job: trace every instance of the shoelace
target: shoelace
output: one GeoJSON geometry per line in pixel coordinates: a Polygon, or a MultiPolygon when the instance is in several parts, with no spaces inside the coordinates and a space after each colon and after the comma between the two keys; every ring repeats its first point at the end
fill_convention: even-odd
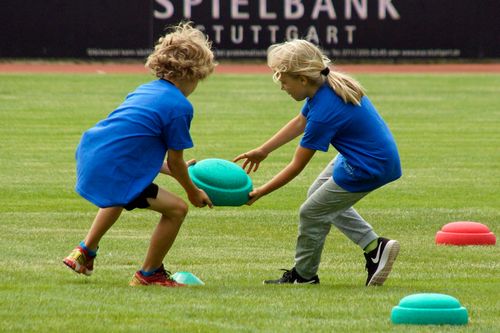
{"type": "Polygon", "coordinates": [[[164,276],[165,276],[166,279],[172,281],[176,281],[171,278],[172,273],[170,271],[166,270],[163,267],[162,269],[156,272],[156,274],[158,274],[164,276]]]}
{"type": "Polygon", "coordinates": [[[88,261],[86,254],[77,250],[73,250],[70,254],[69,257],[78,262],[81,264],[86,264],[88,261]]]}
{"type": "Polygon", "coordinates": [[[77,260],[79,257],[84,256],[83,253],[82,253],[78,251],[74,250],[75,251],[72,251],[68,257],[72,258],[73,259],[77,260]]]}
{"type": "Polygon", "coordinates": [[[284,273],[281,279],[279,279],[283,281],[287,281],[291,280],[292,276],[292,270],[286,269],[280,269],[285,272],[284,273]]]}

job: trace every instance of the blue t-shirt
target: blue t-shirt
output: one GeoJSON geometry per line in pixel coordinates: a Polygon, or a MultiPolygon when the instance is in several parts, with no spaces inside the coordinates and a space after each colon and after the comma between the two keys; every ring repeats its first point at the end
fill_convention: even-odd
{"type": "Polygon", "coordinates": [[[352,192],[364,192],[373,190],[401,177],[401,165],[396,143],[389,129],[370,101],[367,96],[362,97],[360,106],[344,102],[329,85],[325,84],[319,88],[313,98],[307,100],[301,111],[303,115],[307,120],[303,137],[300,143],[302,147],[326,152],[331,144],[339,153],[334,165],[333,176],[334,181],[345,190],[352,192]]]}
{"type": "Polygon", "coordinates": [[[189,131],[191,121],[193,117],[193,107],[179,89],[171,83],[160,79],[142,85],[128,95],[123,103],[105,119],[99,122],[83,134],[76,152],[77,170],[76,191],[82,196],[99,207],[123,206],[129,203],[139,195],[157,176],[162,166],[168,149],[181,150],[194,147],[189,131]]]}

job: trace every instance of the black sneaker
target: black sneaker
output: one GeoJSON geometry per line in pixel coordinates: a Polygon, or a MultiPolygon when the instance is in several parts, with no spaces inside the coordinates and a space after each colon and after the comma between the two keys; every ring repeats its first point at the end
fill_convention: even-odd
{"type": "Polygon", "coordinates": [[[382,286],[389,274],[400,249],[399,243],[395,240],[391,240],[380,237],[378,240],[377,248],[370,252],[364,254],[366,261],[366,269],[368,272],[368,276],[366,282],[366,286],[382,286]]]}
{"type": "Polygon", "coordinates": [[[292,268],[291,270],[282,269],[284,272],[283,276],[280,279],[276,280],[264,280],[263,283],[266,284],[319,284],[319,277],[316,275],[310,279],[305,279],[299,275],[295,269],[296,268],[292,268]]]}

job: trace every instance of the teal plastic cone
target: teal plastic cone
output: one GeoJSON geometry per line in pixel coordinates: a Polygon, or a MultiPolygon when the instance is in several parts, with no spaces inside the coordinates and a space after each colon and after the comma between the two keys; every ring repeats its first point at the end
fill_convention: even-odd
{"type": "Polygon", "coordinates": [[[173,278],[176,282],[188,285],[204,285],[206,284],[195,275],[189,272],[176,272],[176,273],[172,275],[172,280],[173,278]]]}

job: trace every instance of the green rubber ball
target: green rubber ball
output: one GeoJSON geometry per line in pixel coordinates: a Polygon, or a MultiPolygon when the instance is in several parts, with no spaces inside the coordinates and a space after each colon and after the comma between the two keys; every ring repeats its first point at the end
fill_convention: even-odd
{"type": "Polygon", "coordinates": [[[194,184],[201,189],[205,191],[211,200],[214,206],[241,206],[248,202],[249,198],[249,194],[253,188],[252,180],[241,167],[237,164],[227,160],[214,158],[199,161],[188,168],[189,175],[194,184]]]}

